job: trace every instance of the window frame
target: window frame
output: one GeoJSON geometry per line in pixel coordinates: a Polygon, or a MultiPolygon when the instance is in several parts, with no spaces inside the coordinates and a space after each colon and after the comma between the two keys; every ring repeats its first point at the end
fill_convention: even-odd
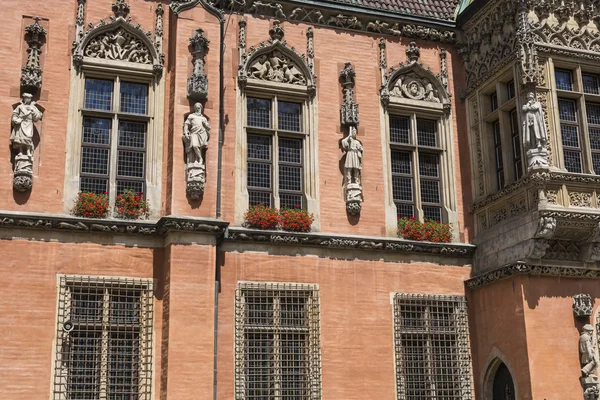
{"type": "MultiPolygon", "coordinates": [[[[52,400],[65,400],[70,398],[70,387],[73,381],[69,373],[69,365],[65,366],[64,357],[72,353],[71,337],[80,337],[79,334],[83,333],[83,339],[90,339],[89,333],[94,333],[99,343],[97,358],[89,358],[94,355],[84,351],[84,362],[99,364],[94,374],[96,383],[85,382],[79,385],[96,385],[95,391],[84,393],[94,394],[97,390],[98,399],[108,395],[111,383],[110,364],[113,335],[121,336],[128,333],[137,333],[138,341],[137,355],[139,362],[136,378],[130,378],[138,381],[136,395],[138,400],[151,400],[153,392],[154,348],[153,338],[154,324],[154,283],[153,279],[137,278],[67,275],[58,274],[57,279],[58,297],[57,295],[56,343],[54,356],[52,400]],[[85,320],[79,320],[72,315],[77,306],[74,293],[81,290],[82,295],[97,294],[101,297],[99,301],[101,305],[99,318],[100,324],[90,319],[87,311],[84,316],[85,320]],[[137,310],[136,322],[124,321],[111,321],[119,310],[129,311],[129,308],[112,308],[114,296],[125,296],[121,292],[139,291],[139,307],[130,310],[137,310]],[[118,291],[116,295],[111,291],[118,291]]],[[[90,307],[89,299],[79,301],[86,306],[90,307]]],[[[126,362],[119,356],[114,362],[126,362]]],[[[121,375],[117,375],[116,381],[125,377],[121,375]]],[[[119,387],[124,385],[117,383],[112,383],[119,387]]],[[[117,389],[117,394],[122,392],[117,389]]]]}
{"type": "MultiPolygon", "coordinates": [[[[429,387],[425,389],[429,394],[428,398],[438,398],[435,391],[442,390],[436,387],[432,372],[440,368],[435,366],[436,361],[432,353],[433,343],[438,337],[446,337],[451,334],[455,337],[455,365],[451,368],[460,375],[454,377],[453,382],[459,382],[460,388],[460,394],[455,397],[456,400],[469,400],[473,398],[472,368],[470,353],[466,297],[462,296],[426,294],[392,293],[392,307],[394,338],[394,359],[396,367],[395,375],[396,381],[396,395],[398,400],[416,400],[424,397],[415,397],[407,393],[407,374],[405,374],[404,359],[405,350],[402,342],[411,335],[423,338],[428,343],[425,347],[425,358],[421,361],[423,365],[423,380],[419,380],[429,387]],[[434,326],[435,318],[429,318],[432,307],[441,308],[453,307],[454,323],[454,330],[447,332],[444,328],[448,325],[434,326]],[[406,329],[403,314],[417,311],[423,308],[423,325],[412,325],[406,329]],[[402,305],[411,305],[409,310],[403,312],[402,305]]],[[[416,340],[410,340],[411,344],[416,343],[416,340]]],[[[443,360],[437,362],[446,365],[443,360]]],[[[409,351],[408,356],[415,354],[409,351]]],[[[441,395],[445,400],[449,397],[441,395]]],[[[411,318],[415,323],[418,319],[411,318]]],[[[417,368],[413,367],[411,372],[417,368]]]]}
{"type": "Polygon", "coordinates": [[[505,175],[503,157],[502,132],[500,123],[499,119],[492,122],[492,134],[494,150],[495,167],[496,185],[497,190],[502,190],[505,186],[505,175]]]}
{"type": "MultiPolygon", "coordinates": [[[[253,400],[258,396],[247,396],[248,368],[247,358],[250,353],[247,349],[246,333],[273,333],[273,351],[276,357],[270,361],[269,367],[272,371],[274,381],[273,392],[273,398],[281,398],[283,367],[281,362],[282,356],[282,343],[281,336],[286,333],[301,331],[306,333],[308,349],[303,361],[306,365],[306,400],[321,398],[321,368],[319,292],[317,284],[256,282],[250,282],[240,281],[235,293],[235,347],[234,351],[235,359],[235,400],[253,400]],[[262,301],[258,304],[272,304],[272,324],[267,323],[255,325],[246,323],[248,311],[247,303],[248,293],[256,292],[272,299],[272,303],[262,301]],[[294,325],[293,327],[282,326],[282,317],[281,298],[298,297],[306,296],[306,307],[304,311],[307,325],[302,327],[294,325]]],[[[254,294],[253,298],[262,298],[254,294]]],[[[265,318],[269,318],[268,314],[265,318]]]]}

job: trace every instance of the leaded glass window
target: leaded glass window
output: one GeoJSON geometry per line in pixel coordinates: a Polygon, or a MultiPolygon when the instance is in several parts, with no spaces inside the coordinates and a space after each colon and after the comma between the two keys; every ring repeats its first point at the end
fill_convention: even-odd
{"type": "Polygon", "coordinates": [[[471,378],[471,365],[466,302],[463,296],[452,296],[397,293],[393,299],[397,399],[402,400],[420,400],[427,399],[450,400],[469,400],[473,398],[471,378]]]}
{"type": "Polygon", "coordinates": [[[443,221],[442,211],[440,157],[441,149],[439,145],[438,121],[424,118],[419,118],[415,115],[389,115],[389,128],[391,171],[392,179],[392,194],[398,217],[418,217],[418,209],[422,210],[422,218],[443,221]]]}
{"type": "Polygon", "coordinates": [[[128,188],[138,192],[145,192],[146,145],[149,116],[148,111],[148,85],[144,83],[129,82],[121,77],[110,79],[86,77],[84,86],[82,143],[80,175],[80,190],[98,193],[107,193],[113,198],[128,188]]]}
{"type": "Polygon", "coordinates": [[[582,75],[583,89],[584,93],[589,94],[596,94],[596,95],[600,94],[600,84],[598,75],[596,74],[583,73],[582,75]]]}
{"type": "Polygon", "coordinates": [[[60,276],[54,386],[53,393],[56,400],[77,399],[150,400],[152,389],[152,347],[153,301],[152,280],[139,279],[60,276]]]}
{"type": "Polygon", "coordinates": [[[582,173],[582,155],[579,134],[579,127],[577,113],[576,102],[569,99],[562,99],[558,98],[560,126],[565,167],[569,172],[582,173]]]}
{"type": "Polygon", "coordinates": [[[303,119],[303,104],[281,100],[276,97],[267,98],[247,97],[247,121],[246,125],[247,151],[247,185],[250,205],[263,204],[270,207],[289,208],[305,208],[304,185],[304,139],[305,135],[303,119]]]}
{"type": "Polygon", "coordinates": [[[555,69],[556,88],[560,90],[564,90],[569,91],[573,90],[573,83],[572,74],[570,70],[555,69]]]}
{"type": "Polygon", "coordinates": [[[274,400],[278,399],[297,400],[319,399],[321,396],[319,326],[319,299],[317,286],[302,284],[258,283],[242,282],[236,293],[236,340],[235,347],[236,367],[235,374],[236,400],[274,400]]]}

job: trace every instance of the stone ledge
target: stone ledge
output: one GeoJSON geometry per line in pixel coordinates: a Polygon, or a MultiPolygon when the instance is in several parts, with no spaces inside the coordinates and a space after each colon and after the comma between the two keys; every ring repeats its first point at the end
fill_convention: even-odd
{"type": "Polygon", "coordinates": [[[547,276],[556,277],[577,278],[600,279],[600,268],[594,268],[569,267],[561,266],[549,266],[533,265],[521,261],[507,265],[486,273],[474,277],[466,281],[467,286],[473,291],[487,285],[518,275],[547,276]]]}
{"type": "Polygon", "coordinates": [[[391,238],[364,236],[344,235],[321,233],[301,233],[270,230],[260,230],[237,227],[229,227],[224,238],[228,241],[267,243],[279,245],[302,245],[325,248],[348,249],[359,249],[403,253],[425,253],[464,257],[472,257],[476,247],[470,244],[450,243],[440,243],[422,242],[391,238]]]}
{"type": "Polygon", "coordinates": [[[81,218],[68,215],[6,212],[0,212],[0,229],[14,228],[79,232],[134,235],[146,235],[163,236],[173,231],[186,232],[201,232],[222,235],[229,223],[211,218],[199,218],[168,216],[163,217],[156,221],[139,221],[112,219],[99,219],[81,218]]]}

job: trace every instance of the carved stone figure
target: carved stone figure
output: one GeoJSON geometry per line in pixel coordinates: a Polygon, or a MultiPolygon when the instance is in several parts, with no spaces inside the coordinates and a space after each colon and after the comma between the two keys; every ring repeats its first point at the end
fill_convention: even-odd
{"type": "Polygon", "coordinates": [[[439,93],[434,87],[431,81],[425,78],[420,77],[414,73],[408,73],[408,74],[401,76],[397,79],[389,93],[390,97],[406,98],[414,100],[421,100],[438,103],[440,102],[439,93]]]}
{"type": "Polygon", "coordinates": [[[555,218],[547,216],[544,216],[540,218],[538,225],[538,229],[535,235],[536,238],[550,239],[553,235],[555,231],[557,226],[557,222],[555,218]]]}
{"type": "Polygon", "coordinates": [[[346,154],[346,157],[344,166],[346,183],[360,185],[361,183],[362,158],[363,154],[363,147],[361,142],[356,137],[357,130],[355,126],[351,126],[347,137],[342,140],[342,147],[346,154]]]}
{"type": "Polygon", "coordinates": [[[249,69],[249,76],[256,79],[301,85],[306,85],[306,79],[302,73],[287,56],[283,55],[280,51],[274,50],[273,52],[259,57],[253,62],[249,69]]]}
{"type": "Polygon", "coordinates": [[[537,101],[534,93],[530,91],[527,95],[527,103],[522,107],[523,119],[523,142],[527,150],[527,154],[528,164],[529,168],[538,167],[543,167],[548,166],[548,153],[547,149],[548,137],[544,119],[543,111],[541,103],[537,101]]]}
{"type": "Polygon", "coordinates": [[[32,184],[34,145],[33,141],[34,131],[34,123],[42,119],[42,113],[32,99],[32,95],[25,92],[22,96],[22,100],[17,107],[13,110],[11,119],[12,125],[12,131],[10,137],[10,143],[12,148],[16,151],[14,169],[14,180],[13,185],[15,189],[20,192],[24,192],[31,189],[32,184]]]}
{"type": "Polygon", "coordinates": [[[185,153],[187,172],[187,192],[191,199],[199,199],[203,192],[205,181],[205,161],[204,154],[207,147],[210,136],[210,125],[207,119],[202,113],[203,107],[199,102],[194,105],[194,112],[189,114],[183,126],[183,140],[185,147],[185,153]]]}
{"type": "Polygon", "coordinates": [[[119,28],[114,31],[99,35],[90,41],[84,51],[84,55],[89,57],[113,60],[119,60],[145,64],[152,64],[152,59],[148,48],[137,38],[122,28],[119,28]]]}
{"type": "Polygon", "coordinates": [[[586,294],[578,294],[573,297],[573,311],[576,317],[588,316],[592,315],[593,308],[592,301],[590,295],[586,294]]]}

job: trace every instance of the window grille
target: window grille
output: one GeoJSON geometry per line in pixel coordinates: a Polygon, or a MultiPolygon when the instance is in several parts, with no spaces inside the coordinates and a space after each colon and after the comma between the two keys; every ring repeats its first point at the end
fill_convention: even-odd
{"type": "Polygon", "coordinates": [[[262,204],[282,208],[305,208],[304,194],[303,145],[304,139],[302,119],[303,104],[281,101],[276,97],[267,99],[247,97],[247,183],[250,205],[262,204]]]}
{"type": "Polygon", "coordinates": [[[582,162],[581,149],[579,135],[579,128],[575,101],[564,99],[558,99],[560,125],[565,167],[568,171],[578,173],[582,172],[582,162]]]}
{"type": "Polygon", "coordinates": [[[519,134],[519,128],[518,117],[516,109],[510,112],[510,128],[511,138],[513,153],[513,165],[515,181],[521,179],[523,175],[523,167],[521,147],[521,140],[519,134]]]}
{"type": "Polygon", "coordinates": [[[500,124],[499,120],[492,123],[493,129],[493,137],[495,160],[495,169],[496,173],[497,189],[502,189],[505,185],[503,158],[501,133],[500,124]]]}
{"type": "Polygon", "coordinates": [[[146,138],[149,118],[148,113],[148,85],[123,81],[118,75],[114,80],[99,79],[87,77],[85,81],[84,106],[82,110],[83,119],[82,151],[80,177],[80,190],[99,193],[108,193],[112,198],[126,189],[132,189],[139,193],[145,190],[146,138]],[[116,194],[110,191],[116,186],[116,194]]]}
{"type": "Polygon", "coordinates": [[[417,207],[422,210],[423,218],[438,221],[443,221],[442,210],[440,168],[440,156],[441,150],[438,146],[438,121],[418,118],[416,115],[408,116],[389,115],[390,152],[392,183],[392,194],[398,217],[406,217],[417,216],[417,207]],[[419,187],[415,189],[415,181],[419,187]]]}
{"type": "Polygon", "coordinates": [[[472,400],[471,364],[466,302],[463,296],[451,296],[397,293],[393,301],[396,366],[396,380],[398,400],[421,400],[425,399],[448,400],[472,400]]]}
{"type": "Polygon", "coordinates": [[[236,400],[319,400],[321,395],[319,316],[318,288],[314,285],[283,283],[258,283],[242,282],[236,291],[235,368],[235,382],[236,400]]]}
{"type": "Polygon", "coordinates": [[[569,91],[573,90],[573,83],[572,74],[570,70],[555,69],[556,88],[560,90],[564,90],[569,91]]]}
{"type": "Polygon", "coordinates": [[[152,384],[152,362],[153,294],[152,281],[143,279],[61,276],[60,280],[54,382],[54,400],[75,399],[150,400],[152,384]]]}

